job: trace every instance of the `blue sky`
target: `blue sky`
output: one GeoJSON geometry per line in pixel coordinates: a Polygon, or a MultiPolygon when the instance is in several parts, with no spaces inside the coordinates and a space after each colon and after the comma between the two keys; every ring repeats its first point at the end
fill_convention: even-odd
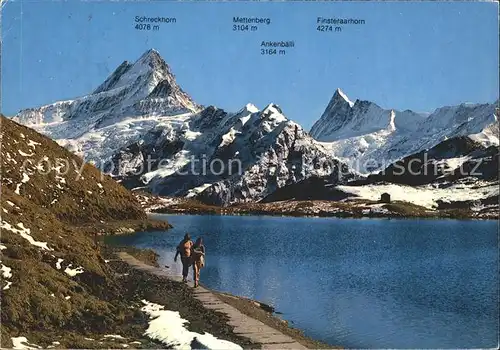
{"type": "Polygon", "coordinates": [[[85,95],[94,89],[124,60],[134,61],[148,48],[156,48],[172,68],[180,85],[200,104],[212,104],[234,112],[250,101],[261,108],[271,102],[279,104],[287,116],[308,128],[318,119],[336,88],[340,87],[352,100],[359,98],[373,101],[386,108],[431,111],[438,107],[466,102],[494,102],[498,97],[498,4],[492,3],[444,2],[440,3],[364,2],[347,3],[217,2],[57,2],[17,0],[8,2],[2,14],[3,55],[2,60],[2,112],[10,116],[21,109],[85,95]],[[365,25],[345,25],[341,33],[317,32],[317,16],[365,19],[365,25]],[[270,26],[260,26],[257,32],[232,32],[232,16],[249,16],[270,17],[272,22],[270,26]],[[176,17],[177,24],[163,24],[157,32],[135,30],[135,15],[176,17]],[[262,40],[295,40],[295,47],[282,56],[261,56],[259,47],[262,40]]]}

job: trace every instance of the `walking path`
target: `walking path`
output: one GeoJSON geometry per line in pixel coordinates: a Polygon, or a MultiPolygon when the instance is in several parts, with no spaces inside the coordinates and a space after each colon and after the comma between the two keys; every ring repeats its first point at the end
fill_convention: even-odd
{"type": "MultiPolygon", "coordinates": [[[[200,286],[194,290],[195,297],[202,302],[205,308],[211,309],[226,314],[229,319],[228,324],[234,327],[234,333],[241,336],[248,338],[255,343],[261,344],[262,349],[307,349],[303,345],[299,343],[292,338],[269,326],[240,312],[239,310],[223,302],[209,290],[200,286]]],[[[145,264],[129,254],[121,251],[119,254],[120,259],[137,269],[173,280],[178,281],[182,280],[180,276],[175,276],[164,269],[145,264]]]]}

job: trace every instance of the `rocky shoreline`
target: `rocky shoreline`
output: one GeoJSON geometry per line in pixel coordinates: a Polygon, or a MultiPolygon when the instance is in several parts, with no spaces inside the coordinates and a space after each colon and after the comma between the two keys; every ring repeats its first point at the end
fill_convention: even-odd
{"type": "Polygon", "coordinates": [[[407,202],[395,201],[388,203],[357,199],[345,201],[310,200],[287,200],[264,203],[250,203],[238,204],[226,207],[207,205],[196,200],[181,198],[165,198],[144,193],[134,193],[146,212],[152,213],[175,214],[199,214],[222,215],[256,215],[302,217],[326,217],[349,218],[389,218],[456,219],[465,219],[498,220],[498,205],[487,206],[480,210],[474,210],[464,207],[453,207],[433,210],[407,202]]]}
{"type": "MultiPolygon", "coordinates": [[[[245,348],[259,349],[261,344],[256,344],[234,333],[232,326],[228,325],[228,318],[223,314],[203,307],[194,296],[193,291],[188,285],[149,274],[133,268],[118,258],[118,252],[126,252],[147,265],[159,267],[157,254],[149,249],[140,249],[128,246],[115,246],[108,244],[102,244],[103,254],[109,258],[109,264],[121,277],[127,288],[127,294],[135,294],[138,299],[142,297],[165,306],[170,310],[178,310],[183,318],[187,319],[190,325],[189,330],[200,332],[208,332],[216,336],[236,343],[245,348]]],[[[318,349],[337,348],[305,336],[300,330],[292,327],[284,320],[278,317],[274,307],[258,301],[221,292],[212,291],[221,301],[235,308],[241,312],[292,338],[304,347],[318,349]]]]}

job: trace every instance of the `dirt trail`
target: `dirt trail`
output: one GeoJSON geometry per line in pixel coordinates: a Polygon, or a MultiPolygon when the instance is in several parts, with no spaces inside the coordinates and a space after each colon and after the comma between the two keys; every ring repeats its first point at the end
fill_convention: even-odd
{"type": "MultiPolygon", "coordinates": [[[[202,302],[205,308],[210,309],[226,314],[229,319],[228,324],[234,327],[234,333],[240,336],[250,339],[253,343],[260,344],[263,349],[306,349],[306,347],[296,341],[291,337],[261,322],[242,313],[232,306],[225,303],[209,290],[200,286],[194,290],[195,297],[202,302]]],[[[172,275],[169,271],[164,269],[145,264],[129,254],[121,251],[118,255],[120,259],[137,269],[162,277],[177,281],[181,281],[181,277],[172,275]]]]}

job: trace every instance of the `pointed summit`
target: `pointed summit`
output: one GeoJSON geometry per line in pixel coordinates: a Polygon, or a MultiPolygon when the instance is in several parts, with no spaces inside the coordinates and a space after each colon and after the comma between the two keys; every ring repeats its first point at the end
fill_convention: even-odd
{"type": "Polygon", "coordinates": [[[78,119],[89,123],[88,119],[92,119],[95,127],[103,127],[113,124],[130,115],[168,115],[197,112],[201,109],[177,83],[174,75],[167,64],[156,50],[152,49],[145,51],[135,62],[124,61],[110,74],[104,82],[88,95],[51,105],[48,112],[37,112],[36,115],[20,112],[24,120],[36,120],[37,123],[41,123],[45,120],[56,121],[63,121],[71,119],[78,119]]]}
{"type": "Polygon", "coordinates": [[[133,63],[125,61],[92,93],[95,94],[116,89],[126,89],[134,92],[129,96],[137,99],[146,98],[156,87],[161,82],[166,80],[170,85],[175,86],[175,78],[167,64],[155,49],[150,49],[145,52],[133,63]]]}
{"type": "Polygon", "coordinates": [[[239,110],[236,114],[250,114],[259,112],[259,109],[255,105],[251,103],[247,103],[243,108],[239,110]]]}
{"type": "Polygon", "coordinates": [[[310,131],[312,137],[324,142],[325,135],[329,135],[334,132],[342,128],[342,127],[350,122],[353,116],[353,109],[354,103],[350,101],[345,93],[341,89],[337,88],[325,110],[320,118],[313,126],[310,131]]]}
{"type": "Polygon", "coordinates": [[[152,57],[160,57],[161,59],[161,56],[157,50],[153,48],[151,48],[144,52],[142,56],[139,59],[139,60],[143,58],[152,57]]]}
{"type": "Polygon", "coordinates": [[[150,49],[145,52],[141,56],[134,64],[135,65],[139,64],[140,65],[146,65],[153,69],[167,70],[170,71],[170,69],[160,54],[156,49],[150,49]]]}
{"type": "Polygon", "coordinates": [[[94,94],[105,92],[109,93],[113,91],[121,96],[120,103],[124,106],[135,106],[138,111],[146,113],[152,108],[162,110],[166,112],[173,108],[177,110],[185,109],[191,111],[195,111],[199,110],[197,105],[178,85],[169,65],[168,65],[157,50],[153,49],[149,49],[142,54],[134,63],[124,62],[108,77],[105,82],[94,91],[94,94]],[[151,99],[162,105],[151,106],[151,99]]]}
{"type": "Polygon", "coordinates": [[[340,88],[337,88],[332,98],[332,101],[347,102],[351,108],[354,104],[340,88]]]}

